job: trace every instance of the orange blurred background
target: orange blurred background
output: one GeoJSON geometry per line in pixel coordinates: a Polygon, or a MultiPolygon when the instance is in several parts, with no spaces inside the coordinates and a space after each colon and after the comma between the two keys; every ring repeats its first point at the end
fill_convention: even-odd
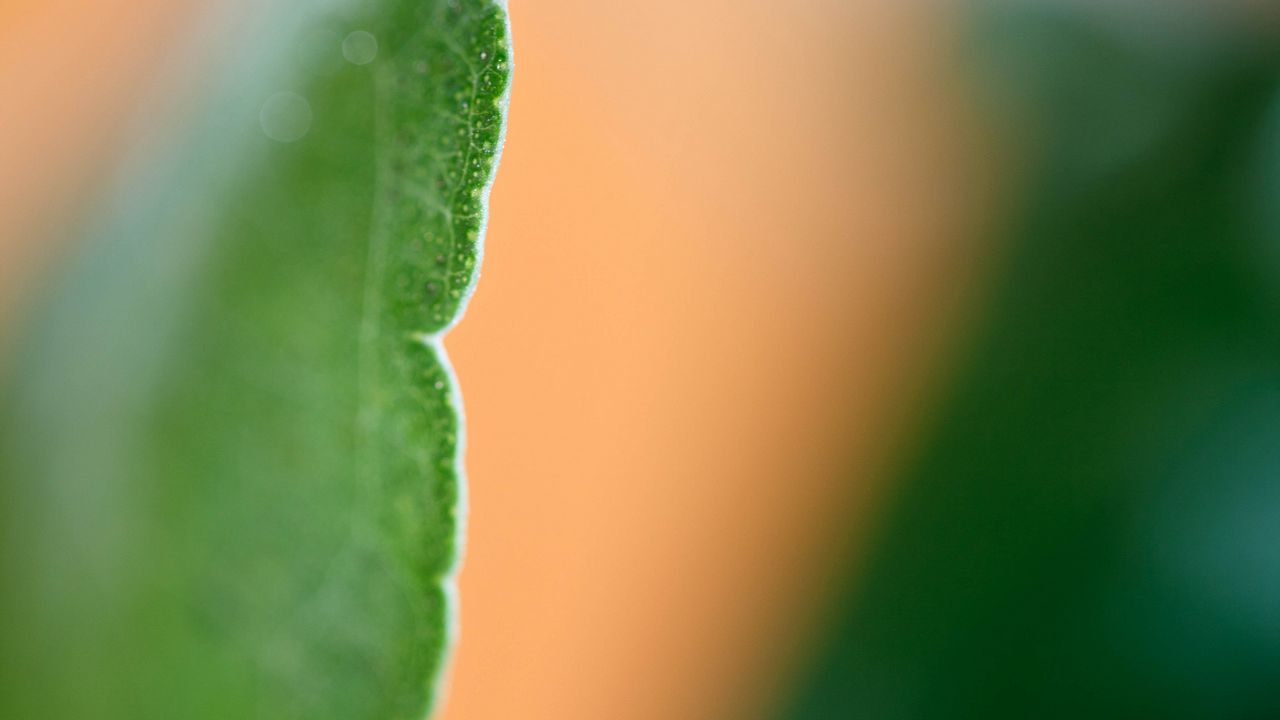
{"type": "Polygon", "coordinates": [[[769,2],[619,3],[560,0],[511,6],[517,61],[508,140],[494,193],[485,269],[473,305],[448,342],[465,391],[469,424],[470,538],[461,582],[463,631],[446,718],[763,718],[782,688],[839,565],[850,507],[873,499],[889,450],[923,385],[927,361],[964,298],[975,202],[982,172],[951,74],[947,18],[914,4],[812,0],[780,8],[769,2]]]}
{"type": "MultiPolygon", "coordinates": [[[[954,24],[940,5],[832,0],[603,3],[581,0],[515,1],[511,8],[517,62],[508,140],[493,197],[486,266],[470,311],[448,341],[467,401],[471,514],[462,588],[463,627],[445,719],[764,718],[802,655],[844,562],[867,527],[847,527],[852,508],[870,509],[900,438],[972,293],[976,246],[994,175],[987,145],[966,110],[956,74],[954,24]]],[[[0,9],[0,225],[0,300],[7,318],[55,254],[49,236],[116,153],[130,114],[199,16],[200,5],[148,0],[57,0],[0,9]]]]}

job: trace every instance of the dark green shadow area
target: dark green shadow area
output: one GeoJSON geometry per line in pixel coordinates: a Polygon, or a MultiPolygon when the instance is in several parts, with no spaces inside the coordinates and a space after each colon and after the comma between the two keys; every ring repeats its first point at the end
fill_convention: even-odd
{"type": "Polygon", "coordinates": [[[785,718],[938,719],[981,718],[1280,718],[1280,223],[1280,61],[1238,37],[1175,49],[1065,12],[1054,14],[1022,4],[983,13],[974,44],[1000,113],[1026,132],[1031,150],[988,305],[923,432],[911,445],[870,551],[785,718]]]}

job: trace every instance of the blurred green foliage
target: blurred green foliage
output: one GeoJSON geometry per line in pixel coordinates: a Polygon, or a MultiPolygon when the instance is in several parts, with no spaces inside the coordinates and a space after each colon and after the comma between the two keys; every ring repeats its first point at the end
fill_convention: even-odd
{"type": "Polygon", "coordinates": [[[505,6],[492,0],[302,0],[257,3],[220,38],[206,73],[183,77],[200,90],[180,122],[147,136],[86,226],[84,247],[29,320],[0,391],[0,714],[6,720],[421,719],[432,706],[452,632],[451,586],[461,520],[460,419],[456,388],[437,336],[457,317],[475,280],[488,191],[501,141],[510,66],[505,6]]]}
{"type": "Polygon", "coordinates": [[[784,717],[793,720],[851,718],[864,720],[1034,718],[1280,718],[1280,149],[1280,59],[1275,36],[1167,16],[1185,4],[1131,3],[1129,22],[1099,11],[1103,4],[1026,2],[984,5],[973,38],[983,92],[1026,156],[985,312],[951,371],[948,388],[906,456],[883,520],[811,672],[784,717]]]}

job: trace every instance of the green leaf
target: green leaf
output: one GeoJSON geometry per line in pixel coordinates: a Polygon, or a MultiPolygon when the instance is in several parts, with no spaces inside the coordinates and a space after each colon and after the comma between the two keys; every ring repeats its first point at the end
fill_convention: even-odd
{"type": "Polygon", "coordinates": [[[505,4],[491,0],[366,0],[346,5],[261,3],[214,38],[215,70],[195,74],[202,94],[180,122],[147,137],[86,229],[81,253],[32,316],[12,358],[0,403],[0,718],[92,718],[421,718],[433,707],[453,629],[453,585],[463,508],[460,456],[463,430],[456,384],[439,340],[460,313],[476,280],[489,190],[502,140],[511,62],[505,4]]]}

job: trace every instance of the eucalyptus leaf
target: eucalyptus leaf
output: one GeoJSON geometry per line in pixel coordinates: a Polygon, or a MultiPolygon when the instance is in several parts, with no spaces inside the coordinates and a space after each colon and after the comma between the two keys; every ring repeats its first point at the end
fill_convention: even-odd
{"type": "Polygon", "coordinates": [[[511,64],[505,3],[490,0],[364,0],[252,4],[207,46],[219,61],[189,79],[201,92],[180,120],[148,135],[83,228],[80,252],[32,313],[9,361],[0,401],[0,718],[309,718],[376,719],[423,718],[435,704],[453,629],[453,582],[464,510],[461,459],[463,428],[457,386],[439,339],[461,313],[476,280],[489,191],[502,141],[511,64]]]}

